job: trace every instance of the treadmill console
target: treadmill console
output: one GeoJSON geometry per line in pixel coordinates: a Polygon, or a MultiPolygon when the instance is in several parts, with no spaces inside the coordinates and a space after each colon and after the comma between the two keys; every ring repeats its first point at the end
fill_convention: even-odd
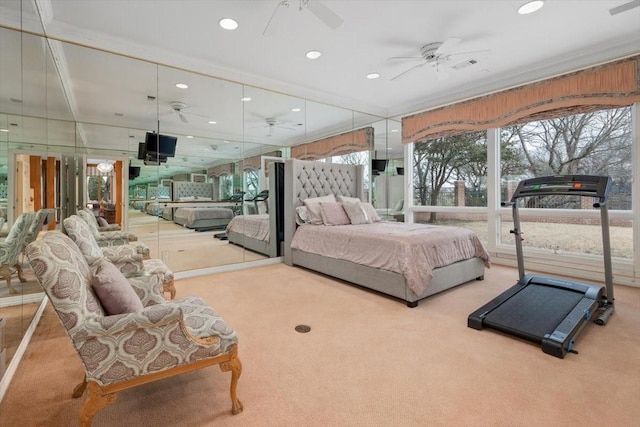
{"type": "Polygon", "coordinates": [[[518,198],[534,196],[553,195],[573,195],[598,198],[601,203],[605,202],[608,196],[611,184],[611,179],[607,176],[583,175],[564,175],[560,176],[550,176],[533,178],[520,181],[518,186],[512,196],[511,202],[515,202],[518,198]]]}

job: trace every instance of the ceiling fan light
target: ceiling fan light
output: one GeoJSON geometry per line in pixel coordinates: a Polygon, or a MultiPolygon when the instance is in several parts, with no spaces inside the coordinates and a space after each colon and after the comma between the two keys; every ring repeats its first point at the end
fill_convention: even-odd
{"type": "Polygon", "coordinates": [[[544,4],[544,0],[533,0],[535,1],[530,1],[522,5],[518,8],[518,13],[522,15],[533,13],[537,11],[541,8],[542,8],[544,4]]]}

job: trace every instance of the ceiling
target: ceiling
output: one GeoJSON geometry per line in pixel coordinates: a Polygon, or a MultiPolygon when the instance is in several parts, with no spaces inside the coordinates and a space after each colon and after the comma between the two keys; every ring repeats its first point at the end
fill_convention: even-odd
{"type": "MultiPolygon", "coordinates": [[[[251,145],[287,146],[372,123],[378,132],[389,136],[383,141],[401,154],[399,133],[388,132],[396,125],[376,118],[394,118],[620,58],[640,53],[640,6],[611,16],[611,8],[626,4],[629,0],[547,0],[543,8],[529,16],[516,14],[523,1],[391,0],[290,0],[287,8],[277,0],[207,1],[176,0],[150,1],[2,0],[0,25],[14,28],[18,18],[23,29],[48,36],[57,72],[62,78],[60,92],[70,109],[55,116],[55,96],[49,94],[47,117],[73,120],[84,124],[78,128],[79,138],[95,148],[109,145],[118,150],[135,151],[146,129],[155,129],[160,118],[160,130],[195,137],[190,145],[180,142],[175,161],[189,163],[209,157],[238,158],[238,151],[251,152],[251,145]],[[435,64],[429,63],[395,79],[401,73],[425,61],[391,57],[419,57],[422,45],[456,39],[435,64]],[[235,31],[222,30],[217,21],[230,16],[240,24],[235,31]],[[170,106],[171,101],[185,102],[186,124],[170,106]],[[306,59],[305,52],[318,49],[323,55],[315,60],[306,59]],[[174,83],[186,80],[190,87],[187,91],[175,88],[174,83]],[[239,98],[251,95],[252,102],[239,104],[239,98]],[[381,75],[376,79],[365,78],[373,71],[381,75]],[[215,133],[207,120],[217,121],[215,133]],[[468,65],[457,70],[453,66],[468,65]]],[[[11,113],[12,106],[0,98],[0,112],[11,113]]],[[[3,56],[12,43],[1,40],[3,56]]],[[[0,81],[2,92],[10,92],[8,83],[0,81]]],[[[26,113],[30,107],[23,102],[20,110],[26,113]]]]}

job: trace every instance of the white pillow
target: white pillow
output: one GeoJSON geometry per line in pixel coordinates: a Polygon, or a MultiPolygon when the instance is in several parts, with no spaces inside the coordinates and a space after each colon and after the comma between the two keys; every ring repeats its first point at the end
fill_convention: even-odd
{"type": "Polygon", "coordinates": [[[343,203],[353,203],[360,202],[362,201],[358,198],[354,197],[350,197],[339,195],[335,198],[337,198],[338,202],[343,203]]]}
{"type": "Polygon", "coordinates": [[[351,223],[349,218],[343,207],[343,204],[338,202],[321,202],[320,205],[321,214],[323,221],[324,225],[330,226],[337,225],[348,225],[351,223]]]}
{"type": "Polygon", "coordinates": [[[305,206],[300,206],[296,208],[296,223],[299,225],[307,224],[310,223],[310,219],[309,215],[308,210],[305,206]]]}
{"type": "Polygon", "coordinates": [[[332,194],[330,194],[325,196],[305,199],[303,203],[306,206],[309,213],[310,223],[317,225],[323,224],[323,220],[321,216],[320,206],[320,202],[336,202],[335,196],[332,194]]]}
{"type": "Polygon", "coordinates": [[[354,203],[343,203],[343,207],[349,218],[351,223],[355,225],[362,224],[372,223],[373,222],[367,213],[363,205],[359,201],[354,203]]]}
{"type": "Polygon", "coordinates": [[[373,222],[379,222],[382,220],[381,219],[374,207],[373,207],[371,203],[365,202],[361,202],[361,204],[368,216],[372,223],[373,222]]]}
{"type": "Polygon", "coordinates": [[[185,196],[187,197],[182,197],[178,198],[178,201],[181,202],[190,202],[195,201],[195,197],[193,196],[185,196]]]}

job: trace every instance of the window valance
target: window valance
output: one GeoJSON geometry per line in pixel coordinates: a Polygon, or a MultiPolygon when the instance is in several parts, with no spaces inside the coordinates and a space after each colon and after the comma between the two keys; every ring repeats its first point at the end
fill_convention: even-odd
{"type": "Polygon", "coordinates": [[[600,109],[615,108],[633,104],[640,101],[640,55],[631,57],[564,75],[459,103],[402,118],[402,143],[410,143],[422,140],[450,136],[466,132],[477,131],[535,120],[549,119],[565,115],[583,113],[600,109]]]}
{"type": "Polygon", "coordinates": [[[211,177],[219,177],[226,174],[228,175],[232,175],[233,174],[235,169],[234,164],[235,163],[227,163],[229,164],[225,164],[212,167],[207,170],[207,175],[211,177]]]}
{"type": "Polygon", "coordinates": [[[254,169],[252,170],[257,170],[261,168],[261,160],[263,156],[274,157],[281,157],[281,151],[274,151],[272,152],[266,153],[243,160],[243,170],[254,169]]]}
{"type": "Polygon", "coordinates": [[[333,156],[342,155],[362,151],[369,151],[373,149],[374,143],[374,127],[367,127],[352,131],[292,147],[291,150],[291,157],[304,160],[316,160],[333,156]]]}

